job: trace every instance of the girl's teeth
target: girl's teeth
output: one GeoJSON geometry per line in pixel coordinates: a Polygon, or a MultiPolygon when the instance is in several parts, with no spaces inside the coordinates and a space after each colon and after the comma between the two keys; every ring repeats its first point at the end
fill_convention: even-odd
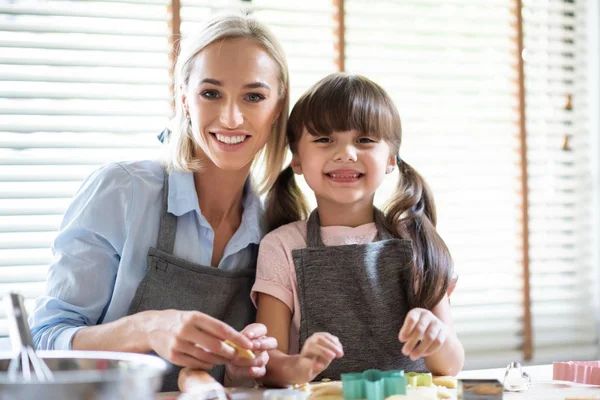
{"type": "Polygon", "coordinates": [[[333,178],[358,178],[359,176],[359,174],[348,175],[330,174],[333,178]]]}
{"type": "Polygon", "coordinates": [[[228,144],[235,144],[240,143],[245,140],[246,136],[245,135],[233,136],[227,136],[216,133],[216,137],[220,142],[228,144]]]}

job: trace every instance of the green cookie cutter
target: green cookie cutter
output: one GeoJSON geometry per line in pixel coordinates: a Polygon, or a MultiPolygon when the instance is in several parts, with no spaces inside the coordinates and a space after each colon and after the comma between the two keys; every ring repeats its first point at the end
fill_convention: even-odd
{"type": "Polygon", "coordinates": [[[432,378],[432,373],[425,373],[409,372],[405,374],[408,381],[408,385],[415,387],[420,386],[430,387],[433,385],[432,378]]]}
{"type": "Polygon", "coordinates": [[[383,372],[372,368],[361,373],[353,373],[341,374],[343,394],[344,400],[383,400],[388,397],[394,395],[407,395],[407,381],[403,370],[393,370],[383,372]]]}

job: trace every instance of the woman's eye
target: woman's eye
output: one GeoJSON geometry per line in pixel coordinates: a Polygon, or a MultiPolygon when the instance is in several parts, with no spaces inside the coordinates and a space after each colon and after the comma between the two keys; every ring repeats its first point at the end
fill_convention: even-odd
{"type": "Polygon", "coordinates": [[[251,93],[246,96],[246,97],[248,101],[253,102],[258,102],[265,99],[266,98],[262,95],[257,93],[251,93]]]}
{"type": "Polygon", "coordinates": [[[368,137],[366,137],[358,139],[358,142],[361,143],[365,144],[370,143],[376,143],[376,141],[368,137]]]}
{"type": "Polygon", "coordinates": [[[330,143],[331,141],[331,139],[326,137],[321,137],[323,138],[319,138],[313,141],[315,143],[330,143]]]}
{"type": "Polygon", "coordinates": [[[206,90],[202,92],[201,91],[201,95],[205,98],[210,99],[215,99],[219,98],[220,95],[218,91],[212,90],[206,90]]]}

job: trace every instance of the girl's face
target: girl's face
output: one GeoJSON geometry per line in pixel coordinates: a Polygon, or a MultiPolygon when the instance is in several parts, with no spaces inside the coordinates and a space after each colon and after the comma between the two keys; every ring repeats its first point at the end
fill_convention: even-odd
{"type": "Polygon", "coordinates": [[[195,59],[188,86],[183,91],[182,101],[186,111],[190,117],[194,140],[204,156],[218,167],[225,170],[239,170],[250,165],[255,156],[266,143],[274,125],[277,121],[281,107],[280,94],[280,72],[277,64],[260,45],[253,41],[241,38],[215,42],[202,50],[195,59]]]}
{"type": "Polygon", "coordinates": [[[292,159],[292,166],[295,173],[304,175],[306,182],[314,192],[318,201],[326,201],[342,205],[350,205],[364,203],[368,205],[372,205],[375,192],[384,179],[386,174],[391,173],[394,169],[396,156],[392,156],[390,146],[383,140],[368,136],[356,131],[334,132],[328,136],[313,136],[305,128],[297,145],[297,150],[292,159]]]}

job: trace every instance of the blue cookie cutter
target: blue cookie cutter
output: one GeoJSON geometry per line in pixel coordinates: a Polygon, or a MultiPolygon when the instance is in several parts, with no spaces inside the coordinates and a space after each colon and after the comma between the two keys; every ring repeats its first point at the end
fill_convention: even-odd
{"type": "Polygon", "coordinates": [[[344,400],[383,400],[388,397],[396,394],[403,395],[407,395],[407,381],[403,370],[380,371],[372,368],[361,373],[353,373],[341,374],[343,394],[344,400]]]}

